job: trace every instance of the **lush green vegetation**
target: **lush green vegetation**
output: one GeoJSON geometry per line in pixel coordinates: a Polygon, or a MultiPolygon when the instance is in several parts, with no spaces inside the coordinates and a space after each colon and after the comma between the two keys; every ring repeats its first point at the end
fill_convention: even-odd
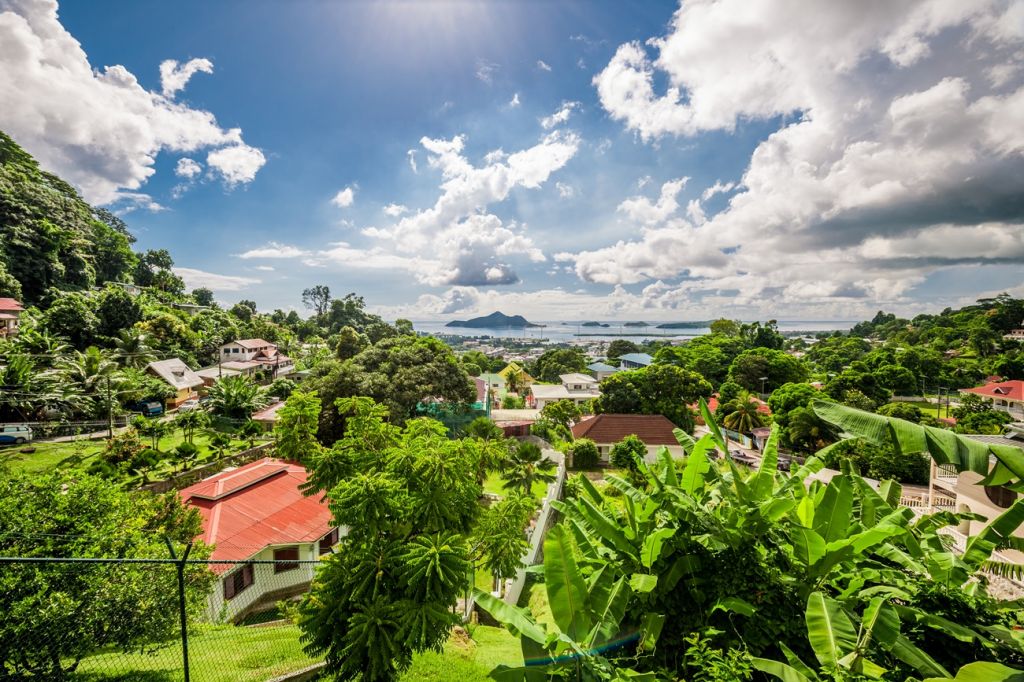
{"type": "MultiPolygon", "coordinates": [[[[1010,680],[1024,660],[1024,640],[1019,636],[1020,615],[1015,602],[1003,603],[987,595],[984,570],[1017,571],[1020,567],[993,564],[991,556],[996,547],[1020,545],[1010,534],[1024,521],[1023,500],[969,541],[964,552],[951,551],[938,531],[972,514],[927,513],[921,521],[899,504],[899,485],[887,481],[877,492],[855,473],[842,474],[826,484],[806,478],[823,465],[814,458],[789,475],[776,472],[778,427],[774,431],[759,470],[714,467],[707,454],[726,445],[705,408],[711,432],[698,440],[683,438],[688,455],[681,474],[665,450],[654,467],[637,462],[643,480],[606,477],[628,502],[618,507],[581,476],[577,494],[558,506],[565,516],[545,540],[543,578],[551,620],[545,623],[529,611],[478,593],[479,603],[521,638],[524,658],[539,663],[552,679],[649,679],[744,680],[764,673],[784,680],[949,679],[960,669],[977,679],[1010,680]]],[[[1024,473],[1024,451],[1010,447],[994,449],[937,436],[938,431],[819,401],[814,406],[824,418],[879,445],[886,444],[906,452],[930,451],[938,460],[987,471],[987,457],[994,454],[1007,472],[1024,473]]],[[[501,666],[501,679],[532,679],[539,669],[501,666]]]]}

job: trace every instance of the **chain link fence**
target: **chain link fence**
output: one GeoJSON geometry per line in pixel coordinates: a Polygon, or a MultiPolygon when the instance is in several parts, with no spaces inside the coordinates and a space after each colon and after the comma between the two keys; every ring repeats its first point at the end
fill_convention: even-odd
{"type": "Polygon", "coordinates": [[[0,680],[77,680],[101,682],[237,682],[306,679],[320,664],[303,651],[300,629],[294,623],[297,602],[306,591],[320,561],[293,559],[282,549],[276,560],[232,562],[191,559],[187,555],[153,559],[14,557],[0,557],[0,680]]]}

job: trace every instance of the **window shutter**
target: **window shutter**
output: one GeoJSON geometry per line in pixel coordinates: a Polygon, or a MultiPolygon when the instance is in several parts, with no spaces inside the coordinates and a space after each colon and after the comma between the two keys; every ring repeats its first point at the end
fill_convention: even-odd
{"type": "Polygon", "coordinates": [[[243,570],[243,581],[246,586],[252,585],[254,582],[254,566],[251,564],[246,564],[243,570]]]}
{"type": "Polygon", "coordinates": [[[235,595],[234,582],[235,575],[232,573],[223,579],[224,594],[224,598],[228,600],[232,599],[235,595]]]}

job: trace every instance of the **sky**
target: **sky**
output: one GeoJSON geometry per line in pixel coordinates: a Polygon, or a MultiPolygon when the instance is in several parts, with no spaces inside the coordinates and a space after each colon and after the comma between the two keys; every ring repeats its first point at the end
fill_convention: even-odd
{"type": "Polygon", "coordinates": [[[0,128],[94,203],[122,215],[143,248],[167,248],[189,287],[211,287],[220,301],[255,300],[261,310],[299,309],[303,288],[325,283],[336,296],[356,291],[376,313],[417,320],[463,318],[498,310],[539,320],[864,319],[879,309],[910,315],[961,305],[1004,291],[1024,297],[1024,0],[872,0],[832,3],[733,0],[669,2],[269,1],[173,2],[0,0],[0,128]]]}

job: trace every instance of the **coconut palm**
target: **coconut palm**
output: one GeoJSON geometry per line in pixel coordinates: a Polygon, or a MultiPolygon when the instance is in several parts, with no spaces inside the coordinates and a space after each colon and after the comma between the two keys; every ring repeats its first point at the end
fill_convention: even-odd
{"type": "Polygon", "coordinates": [[[758,410],[760,404],[748,395],[734,401],[728,413],[723,420],[725,427],[739,433],[750,433],[753,429],[764,425],[764,418],[758,410]]]}
{"type": "Polygon", "coordinates": [[[118,365],[110,356],[108,352],[91,345],[84,351],[75,351],[68,355],[59,359],[54,370],[61,380],[61,387],[73,390],[62,395],[61,402],[70,404],[74,397],[74,393],[80,394],[81,400],[77,406],[77,411],[96,414],[107,408],[108,393],[111,400],[120,383],[117,373],[118,365]]]}
{"type": "Polygon", "coordinates": [[[226,449],[231,446],[232,439],[230,434],[208,428],[207,433],[209,445],[216,453],[218,459],[222,458],[226,449]]]}
{"type": "Polygon", "coordinates": [[[122,366],[138,368],[144,367],[157,358],[153,350],[148,344],[148,335],[131,329],[123,329],[115,341],[115,349],[113,356],[122,366]]]}
{"type": "Polygon", "coordinates": [[[549,458],[544,456],[540,448],[536,444],[524,442],[519,445],[506,462],[505,468],[501,475],[504,480],[503,488],[507,490],[520,489],[525,495],[530,495],[534,483],[538,481],[548,483],[555,480],[556,476],[554,472],[557,466],[555,462],[549,458]]]}
{"type": "Polygon", "coordinates": [[[262,389],[248,377],[241,375],[235,375],[219,379],[208,391],[210,412],[232,418],[241,419],[247,418],[266,404],[262,389]]]}

